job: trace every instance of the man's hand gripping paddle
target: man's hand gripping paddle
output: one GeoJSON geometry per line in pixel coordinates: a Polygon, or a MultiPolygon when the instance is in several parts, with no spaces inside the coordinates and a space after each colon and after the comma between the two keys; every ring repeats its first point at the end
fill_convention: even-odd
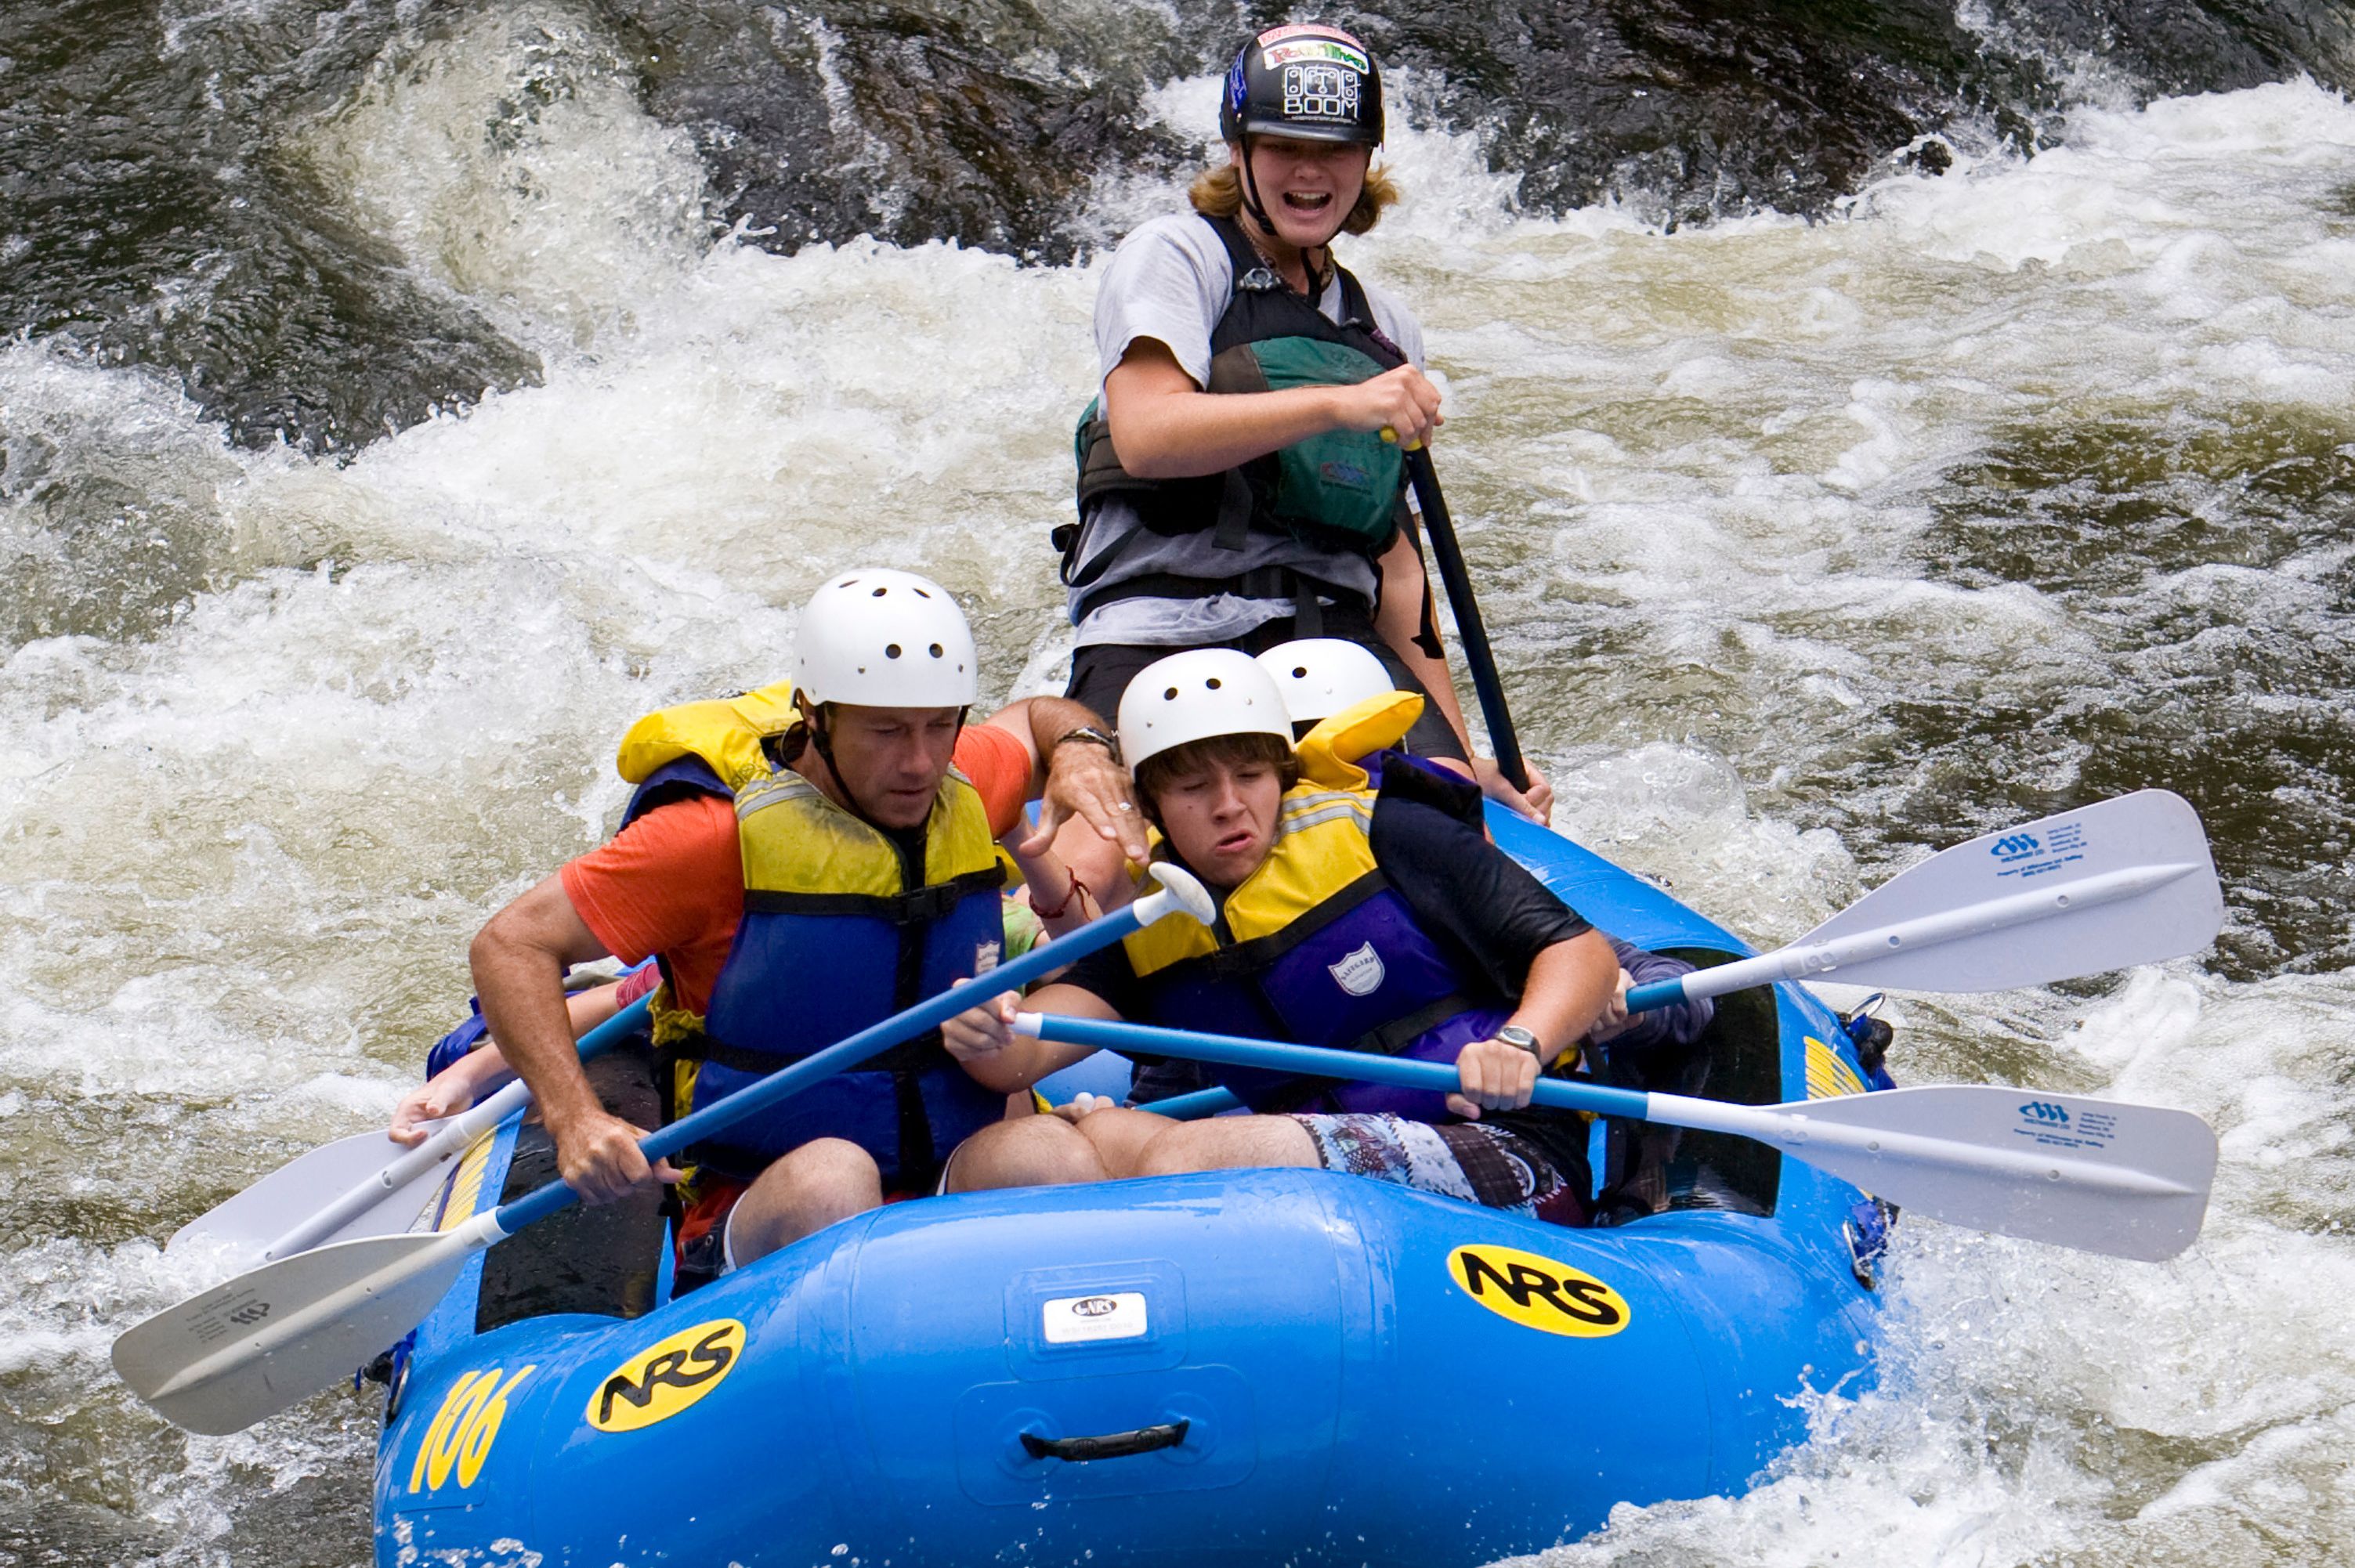
{"type": "MultiPolygon", "coordinates": [[[[2128,1258],[2157,1261],[2182,1252],[2200,1232],[2217,1158],[2216,1139],[2205,1123],[2189,1112],[1991,1086],[1913,1087],[1759,1107],[1540,1077],[1534,1104],[1753,1139],[1911,1211],[1966,1227],[2128,1258]]],[[[1449,1093],[1458,1088],[1459,1073],[1449,1065],[1024,1012],[1013,1027],[1046,1041],[1449,1093]]]]}
{"type": "MultiPolygon", "coordinates": [[[[208,1436],[239,1431],[334,1383],[422,1320],[447,1290],[471,1255],[576,1202],[572,1190],[559,1181],[442,1232],[369,1237],[334,1244],[268,1264],[152,1317],[118,1338],[112,1355],[116,1371],[139,1396],[177,1425],[208,1436]]],[[[976,984],[941,993],[652,1134],[639,1145],[650,1164],[972,1007],[987,996],[1016,990],[1146,925],[1181,911],[1208,924],[1215,910],[1199,882],[1170,866],[1155,866],[1162,889],[980,977],[976,984]]]]}

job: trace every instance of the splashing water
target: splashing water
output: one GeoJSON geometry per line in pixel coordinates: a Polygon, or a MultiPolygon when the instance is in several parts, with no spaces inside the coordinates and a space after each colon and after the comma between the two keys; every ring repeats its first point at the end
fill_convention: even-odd
{"type": "MultiPolygon", "coordinates": [[[[1762,944],[1792,937],[1928,848],[2094,795],[2166,784],[2202,806],[2235,911],[2213,957],[2045,992],[1905,1002],[1897,1065],[1913,1080],[1996,1078],[2185,1107],[2218,1126],[2224,1157],[2207,1237],[2173,1264],[2132,1266],[1907,1224],[1888,1275],[1891,1340],[1879,1388],[1817,1391],[1815,1436],[1744,1497],[1629,1510],[1548,1563],[2326,1563],[2355,1553],[2355,1296],[2347,859],[2355,827],[2355,107],[2308,84],[2073,113],[2064,145],[2028,163],[1961,137],[1953,171],[1875,184],[1824,224],[1760,217],[1665,236],[1616,209],[1521,217],[1470,139],[1407,129],[1387,149],[1410,201],[1346,257],[1416,303],[1450,393],[1441,458],[1529,749],[1556,779],[1561,825],[1762,944]]],[[[623,800],[609,747],[639,712],[775,675],[802,597],[841,567],[873,559],[929,572],[968,596],[997,696],[1050,687],[1069,643],[1044,534],[1069,508],[1069,426],[1093,377],[1087,319],[1100,262],[1038,269],[947,244],[815,246],[784,259],[710,234],[695,158],[620,89],[623,62],[561,10],[486,13],[398,69],[366,73],[288,148],[421,286],[447,292],[541,355],[543,377],[330,461],[235,448],[176,391],[34,339],[0,347],[1,714],[17,742],[0,763],[0,1554],[30,1562],[344,1563],[366,1558],[369,1402],[333,1393],[231,1440],[163,1429],[108,1374],[112,1335],[191,1287],[155,1241],[302,1148],[375,1124],[463,1003],[464,941],[489,911],[602,834],[623,800]]],[[[1107,176],[1097,196],[1107,232],[1177,198],[1168,187],[1107,176]]],[[[1206,123],[1213,83],[1189,79],[1154,100],[1177,132],[1206,123]]]]}

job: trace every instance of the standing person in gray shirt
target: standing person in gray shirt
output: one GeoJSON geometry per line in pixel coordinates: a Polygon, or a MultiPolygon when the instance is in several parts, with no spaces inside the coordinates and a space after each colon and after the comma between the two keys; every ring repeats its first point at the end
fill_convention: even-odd
{"type": "Polygon", "coordinates": [[[1078,431],[1080,521],[1056,531],[1077,641],[1069,696],[1110,714],[1137,671],[1178,650],[1223,645],[1253,653],[1295,637],[1338,637],[1364,644],[1384,662],[1398,686],[1430,699],[1404,747],[1476,777],[1487,793],[1540,819],[1550,810],[1550,787],[1534,772],[1526,797],[1472,750],[1439,638],[1405,488],[1401,446],[1427,441],[1441,422],[1439,392],[1423,373],[1420,323],[1391,293],[1365,284],[1334,260],[1332,238],[1369,231],[1397,192],[1385,173],[1369,167],[1384,126],[1378,69],[1362,43],[1334,26],[1273,27],[1241,48],[1226,79],[1220,122],[1231,159],[1195,180],[1189,213],[1151,220],[1124,240],[1104,277],[1093,316],[1103,381],[1078,431]]]}

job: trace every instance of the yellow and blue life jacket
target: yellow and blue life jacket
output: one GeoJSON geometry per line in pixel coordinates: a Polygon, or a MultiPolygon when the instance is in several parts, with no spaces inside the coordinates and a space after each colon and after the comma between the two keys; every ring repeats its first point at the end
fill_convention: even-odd
{"type": "MultiPolygon", "coordinates": [[[[1274,843],[1263,863],[1227,895],[1214,927],[1189,921],[1164,921],[1126,937],[1124,947],[1146,996],[1146,1022],[1451,1063],[1466,1044],[1488,1037],[1510,1016],[1511,1005],[1464,969],[1422,926],[1375,862],[1370,838],[1376,795],[1311,779],[1287,791],[1281,803],[1274,843]]],[[[1447,1119],[1443,1096],[1362,1084],[1327,1085],[1252,1069],[1220,1067],[1217,1079],[1256,1110],[1316,1108],[1391,1112],[1423,1120],[1447,1119]]]]}
{"type": "MultiPolygon", "coordinates": [[[[1004,938],[998,890],[1004,879],[979,792],[954,768],[943,781],[922,832],[920,864],[895,839],[833,801],[784,761],[779,744],[796,718],[783,683],[738,698],[666,709],[638,721],[622,745],[622,776],[637,785],[623,822],[684,793],[730,800],[736,813],[744,878],[744,915],[702,1016],[679,1009],[668,980],[654,1000],[655,1043],[669,1069],[667,1112],[676,1119],[996,965],[1004,938]]],[[[924,1187],[958,1141],[1002,1115],[1004,1096],[981,1088],[946,1054],[934,1031],[892,1048],[860,1069],[828,1078],[689,1150],[688,1160],[726,1175],[748,1179],[786,1151],[822,1136],[847,1139],[875,1156],[889,1185],[924,1187]]]]}

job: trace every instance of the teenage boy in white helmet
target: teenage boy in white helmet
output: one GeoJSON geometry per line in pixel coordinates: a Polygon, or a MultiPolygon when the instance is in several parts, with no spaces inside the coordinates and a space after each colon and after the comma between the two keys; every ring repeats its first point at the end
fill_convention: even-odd
{"type": "MultiPolygon", "coordinates": [[[[1590,1189],[1583,1121],[1527,1107],[1539,1073],[1554,1065],[1604,1011],[1618,969],[1603,937],[1455,813],[1419,800],[1300,778],[1288,713],[1273,678],[1248,655],[1229,649],[1176,654],[1139,672],[1121,702],[1122,745],[1136,771],[1139,801],[1165,837],[1156,852],[1191,869],[1221,902],[1216,927],[1170,921],[1085,959],[1021,1005],[1045,1012],[1273,1038],[1455,1064],[1460,1086],[1448,1096],[1223,1067],[1214,1075],[1261,1115],[1179,1123],[1135,1110],[1095,1110],[1078,1123],[1113,1173],[1146,1175],[1236,1166],[1325,1166],[1565,1224],[1585,1224],[1590,1189]]],[[[943,1031],[945,1044],[982,1083],[1016,1089],[1076,1059],[1077,1051],[1010,1033],[1011,998],[963,1013],[943,1031]]]]}
{"type": "MultiPolygon", "coordinates": [[[[1382,662],[1358,644],[1333,639],[1304,639],[1283,643],[1256,656],[1284,697],[1296,744],[1304,753],[1323,753],[1366,772],[1378,789],[1386,779],[1433,800],[1446,793],[1398,770],[1431,768],[1410,755],[1387,748],[1375,712],[1385,699],[1398,699],[1382,662]]],[[[1643,1090],[1696,1095],[1706,1083],[1710,1057],[1699,1044],[1714,1017],[1714,1002],[1703,998],[1630,1016],[1624,1003],[1629,990],[1680,977],[1695,969],[1689,962],[1642,948],[1605,931],[1619,967],[1614,993],[1582,1042],[1589,1071],[1604,1083],[1643,1090]]],[[[1655,1211],[1666,1196],[1657,1189],[1676,1146],[1676,1131],[1614,1119],[1608,1126],[1606,1186],[1600,1206],[1617,1217],[1655,1211]]],[[[1171,1061],[1139,1075],[1133,1095],[1139,1103],[1205,1086],[1209,1077],[1197,1064],[1171,1061]]]]}
{"type": "MultiPolygon", "coordinates": [[[[962,611],[939,586],[905,571],[847,572],[817,590],[797,629],[792,684],[649,715],[623,740],[620,766],[638,789],[613,841],[570,863],[493,916],[472,945],[474,975],[491,1033],[533,1089],[565,1180],[592,1205],[678,1174],[649,1168],[636,1146],[643,1130],[605,1109],[578,1062],[560,980],[568,967],[608,956],[658,959],[665,982],[653,1000],[658,1086],[674,1118],[996,964],[1002,938],[998,868],[991,841],[1020,826],[1024,801],[1045,793],[1044,821],[1025,846],[1040,848],[1075,815],[1141,859],[1146,848],[1122,769],[1092,713],[1064,699],[1030,698],[975,726],[964,722],[978,691],[976,649],[962,611]]],[[[900,1193],[931,1192],[962,1141],[954,1185],[1005,1185],[1013,1168],[1037,1181],[1100,1177],[1085,1142],[1049,1117],[1001,1121],[1005,1097],[971,1079],[926,1035],[837,1076],[689,1150],[691,1188],[680,1233],[684,1266],[719,1273],[900,1193]]]]}

